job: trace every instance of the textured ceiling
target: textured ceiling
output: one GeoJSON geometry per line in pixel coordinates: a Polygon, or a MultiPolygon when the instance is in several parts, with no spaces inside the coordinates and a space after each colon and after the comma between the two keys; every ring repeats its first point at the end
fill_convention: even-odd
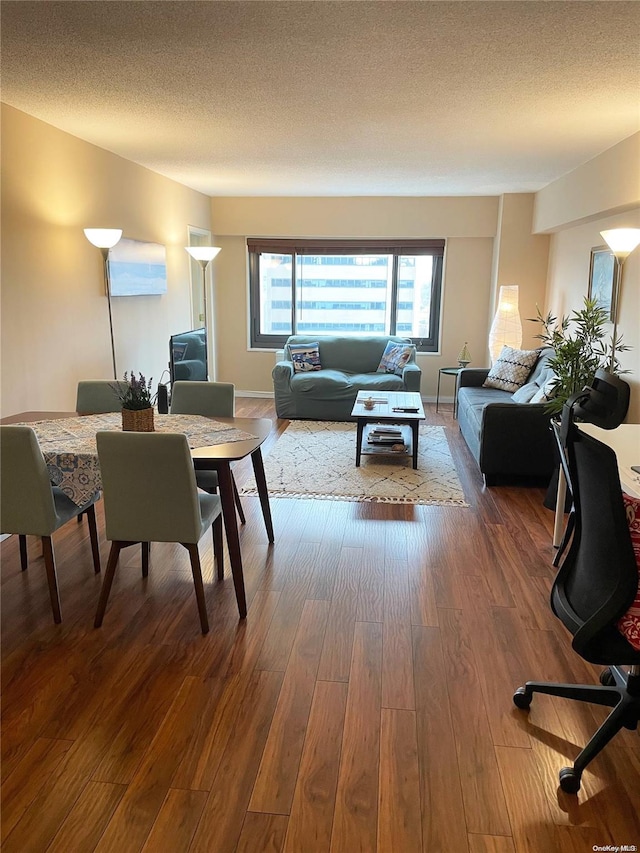
{"type": "Polygon", "coordinates": [[[2,28],[2,100],[57,127],[210,195],[448,195],[535,191],[640,129],[640,2],[366,2],[189,2],[2,2],[0,8],[2,28]]]}

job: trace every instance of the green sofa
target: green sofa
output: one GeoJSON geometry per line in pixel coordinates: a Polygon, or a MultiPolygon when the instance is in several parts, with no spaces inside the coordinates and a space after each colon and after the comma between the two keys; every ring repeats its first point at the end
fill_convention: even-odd
{"type": "Polygon", "coordinates": [[[351,413],[358,391],[363,390],[374,394],[381,391],[420,391],[421,370],[415,361],[415,347],[401,375],[376,372],[386,346],[388,342],[412,343],[408,338],[389,336],[348,337],[295,335],[288,338],[284,349],[277,352],[277,362],[272,372],[276,410],[278,418],[346,421],[351,419],[351,413]],[[289,344],[307,344],[318,341],[322,370],[296,373],[288,348],[289,344]]]}

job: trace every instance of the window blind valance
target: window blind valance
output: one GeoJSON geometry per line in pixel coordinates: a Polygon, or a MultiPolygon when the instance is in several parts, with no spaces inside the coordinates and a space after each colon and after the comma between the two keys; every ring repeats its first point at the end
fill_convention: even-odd
{"type": "Polygon", "coordinates": [[[445,239],[349,240],[339,239],[264,238],[247,238],[248,251],[254,253],[285,253],[303,255],[339,255],[362,254],[422,255],[444,256],[445,239]]]}

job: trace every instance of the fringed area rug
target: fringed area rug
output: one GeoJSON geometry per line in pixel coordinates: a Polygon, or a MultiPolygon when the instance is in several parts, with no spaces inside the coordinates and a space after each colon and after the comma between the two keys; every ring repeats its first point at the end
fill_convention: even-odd
{"type": "MultiPolygon", "coordinates": [[[[270,497],[293,497],[334,500],[407,504],[467,506],[451,455],[443,427],[421,425],[417,470],[412,470],[410,457],[362,456],[360,468],[355,467],[356,423],[299,421],[292,421],[263,462],[270,497]]],[[[251,479],[239,494],[257,495],[256,483],[251,479]]]]}

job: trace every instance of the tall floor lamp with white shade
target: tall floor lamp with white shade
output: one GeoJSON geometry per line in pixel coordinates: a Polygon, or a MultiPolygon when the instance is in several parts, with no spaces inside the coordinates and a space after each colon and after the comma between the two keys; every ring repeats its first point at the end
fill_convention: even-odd
{"type": "Polygon", "coordinates": [[[496,362],[504,345],[518,349],[522,343],[522,328],[518,305],[519,297],[519,285],[506,285],[500,287],[497,309],[491,327],[489,335],[489,347],[492,363],[496,362]]]}
{"type": "Polygon", "coordinates": [[[203,302],[204,325],[208,332],[207,295],[206,276],[206,271],[210,263],[217,255],[221,251],[221,247],[209,246],[190,246],[185,248],[192,258],[199,263],[202,271],[202,284],[203,302]]]}
{"type": "Polygon", "coordinates": [[[616,279],[614,291],[615,295],[614,312],[613,316],[614,324],[612,336],[612,344],[610,364],[610,370],[613,372],[615,357],[618,321],[621,296],[622,272],[624,261],[640,243],[640,228],[617,228],[600,232],[616,259],[616,279]]]}
{"type": "Polygon", "coordinates": [[[114,380],[118,379],[117,373],[112,314],[111,301],[108,272],[108,251],[119,242],[122,235],[122,229],[102,228],[84,228],[84,235],[91,244],[100,249],[103,260],[103,271],[105,287],[108,302],[108,306],[110,333],[112,361],[114,380]]]}

